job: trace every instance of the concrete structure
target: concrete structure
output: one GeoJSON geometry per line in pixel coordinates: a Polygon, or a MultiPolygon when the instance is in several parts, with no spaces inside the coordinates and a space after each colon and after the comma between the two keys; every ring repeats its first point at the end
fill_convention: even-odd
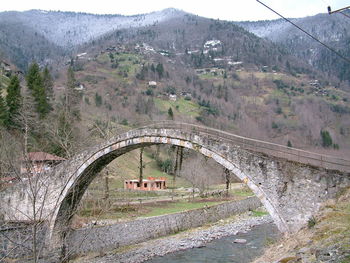
{"type": "Polygon", "coordinates": [[[135,179],[129,180],[125,180],[124,183],[124,189],[137,190],[144,190],[149,191],[162,190],[166,189],[166,178],[158,178],[148,177],[148,179],[146,179],[142,180],[142,185],[140,186],[139,180],[135,179]]]}
{"type": "MultiPolygon", "coordinates": [[[[321,203],[330,198],[334,197],[338,191],[350,185],[350,161],[317,154],[283,146],[238,136],[217,130],[194,125],[171,122],[159,122],[153,125],[132,130],[114,137],[102,144],[89,149],[77,155],[73,158],[57,166],[55,170],[46,176],[38,177],[36,199],[36,203],[40,205],[41,216],[49,223],[48,231],[51,244],[59,246],[70,231],[70,221],[86,189],[99,172],[112,161],[125,153],[141,147],[145,147],[158,144],[166,144],[179,146],[194,150],[214,160],[232,172],[246,184],[252,190],[269,212],[279,229],[284,232],[293,232],[299,229],[319,208],[321,203]]],[[[13,185],[0,193],[1,206],[0,215],[6,220],[27,220],[33,217],[33,207],[31,195],[32,190],[26,183],[13,185]]]]}

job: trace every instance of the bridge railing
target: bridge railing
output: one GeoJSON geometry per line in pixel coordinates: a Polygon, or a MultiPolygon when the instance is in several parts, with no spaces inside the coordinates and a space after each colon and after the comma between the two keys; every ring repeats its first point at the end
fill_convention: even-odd
{"type": "Polygon", "coordinates": [[[272,143],[254,139],[248,138],[212,128],[200,126],[199,125],[183,123],[171,121],[160,121],[160,122],[149,124],[139,128],[153,128],[160,129],[164,128],[181,130],[185,131],[210,135],[211,137],[230,142],[245,149],[293,161],[325,168],[343,171],[350,171],[350,160],[348,160],[333,156],[320,154],[303,150],[272,143]]]}

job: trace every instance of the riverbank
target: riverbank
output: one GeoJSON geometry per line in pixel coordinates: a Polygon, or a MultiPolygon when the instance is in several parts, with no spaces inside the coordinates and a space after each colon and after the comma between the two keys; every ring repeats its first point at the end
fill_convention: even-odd
{"type": "Polygon", "coordinates": [[[236,235],[239,233],[244,233],[251,230],[255,226],[272,222],[271,216],[253,217],[252,212],[248,212],[243,214],[229,218],[225,220],[221,220],[217,223],[179,233],[178,234],[149,241],[135,245],[121,248],[107,253],[103,255],[99,254],[91,254],[85,257],[73,260],[72,262],[77,263],[87,262],[88,263],[113,263],[117,262],[122,263],[139,263],[144,262],[156,256],[163,256],[169,253],[182,250],[205,246],[205,244],[213,240],[232,235],[236,235]]]}
{"type": "Polygon", "coordinates": [[[318,213],[308,220],[308,224],[295,234],[286,237],[282,239],[268,248],[263,255],[256,259],[253,263],[271,263],[276,262],[291,263],[298,262],[302,263],[313,262],[336,263],[350,263],[350,187],[337,198],[329,200],[322,205],[318,213]]]}

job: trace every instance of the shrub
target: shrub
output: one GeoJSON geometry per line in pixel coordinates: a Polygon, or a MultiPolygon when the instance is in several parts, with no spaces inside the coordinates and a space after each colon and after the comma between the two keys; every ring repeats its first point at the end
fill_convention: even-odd
{"type": "Polygon", "coordinates": [[[172,108],[170,107],[168,110],[168,115],[171,120],[175,119],[174,118],[174,116],[172,108]]]}
{"type": "Polygon", "coordinates": [[[315,217],[313,216],[309,218],[308,221],[308,227],[309,229],[314,227],[315,226],[317,222],[315,217]]]}
{"type": "Polygon", "coordinates": [[[275,112],[277,113],[275,114],[282,114],[283,112],[281,107],[277,107],[275,112]]]}
{"type": "Polygon", "coordinates": [[[153,96],[154,94],[153,90],[149,88],[146,90],[146,95],[149,96],[153,96]]]}
{"type": "Polygon", "coordinates": [[[123,119],[120,124],[123,125],[127,126],[128,124],[128,120],[127,119],[123,119]]]}
{"type": "Polygon", "coordinates": [[[203,122],[204,120],[202,116],[196,116],[196,118],[195,119],[199,122],[203,122]]]}
{"type": "Polygon", "coordinates": [[[322,146],[324,147],[328,147],[332,146],[333,142],[332,143],[332,139],[328,131],[326,130],[321,130],[320,133],[322,141],[322,146]]]}
{"type": "Polygon", "coordinates": [[[157,165],[158,163],[158,165],[161,169],[162,171],[166,173],[170,173],[172,168],[172,166],[173,164],[171,159],[167,159],[163,161],[162,160],[158,160],[157,165]]]}
{"type": "Polygon", "coordinates": [[[100,96],[96,91],[95,96],[95,103],[97,107],[100,107],[102,104],[102,96],[100,96]]]}

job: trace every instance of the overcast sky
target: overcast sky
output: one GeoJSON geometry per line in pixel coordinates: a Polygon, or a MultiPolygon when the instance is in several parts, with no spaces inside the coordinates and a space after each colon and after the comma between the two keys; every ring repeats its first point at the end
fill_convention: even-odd
{"type": "MultiPolygon", "coordinates": [[[[277,18],[278,17],[261,5],[255,0],[113,0],[101,0],[95,1],[83,0],[61,0],[57,1],[45,0],[2,0],[0,6],[0,11],[16,10],[21,11],[33,9],[85,12],[99,14],[116,14],[131,15],[151,12],[160,10],[171,7],[177,8],[197,15],[216,19],[236,21],[247,20],[260,20],[277,18]]],[[[329,4],[333,10],[350,5],[350,0],[260,0],[282,14],[288,17],[302,17],[312,15],[319,13],[325,13],[329,4]]]]}

